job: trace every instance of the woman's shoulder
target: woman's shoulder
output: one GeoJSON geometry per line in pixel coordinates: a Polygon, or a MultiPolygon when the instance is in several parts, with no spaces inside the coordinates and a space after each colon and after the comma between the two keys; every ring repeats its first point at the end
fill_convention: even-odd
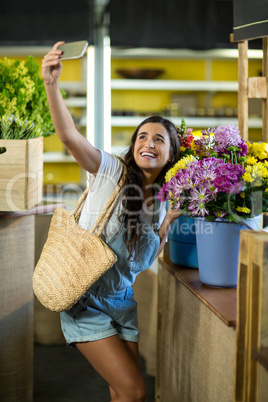
{"type": "Polygon", "coordinates": [[[119,158],[104,151],[100,149],[101,153],[101,163],[98,171],[95,176],[89,174],[88,179],[90,187],[99,187],[103,185],[108,182],[114,182],[115,187],[122,173],[123,168],[123,164],[119,158]]]}
{"type": "Polygon", "coordinates": [[[102,150],[100,150],[101,152],[101,161],[100,170],[103,171],[107,171],[111,173],[109,174],[115,174],[120,170],[121,173],[123,166],[123,162],[118,157],[108,153],[102,150]]]}

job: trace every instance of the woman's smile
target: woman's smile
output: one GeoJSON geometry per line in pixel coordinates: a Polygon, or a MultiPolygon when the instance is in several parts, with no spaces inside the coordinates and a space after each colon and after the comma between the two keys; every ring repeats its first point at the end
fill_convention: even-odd
{"type": "Polygon", "coordinates": [[[140,153],[141,157],[148,159],[146,158],[150,159],[154,159],[158,156],[153,152],[149,151],[143,151],[140,153]]]}

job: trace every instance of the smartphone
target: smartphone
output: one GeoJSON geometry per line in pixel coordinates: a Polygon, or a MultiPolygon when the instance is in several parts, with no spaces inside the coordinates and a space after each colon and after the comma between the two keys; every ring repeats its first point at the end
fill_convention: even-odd
{"type": "Polygon", "coordinates": [[[74,42],[71,42],[58,46],[58,49],[63,51],[63,53],[60,57],[60,60],[78,59],[83,57],[89,44],[87,41],[78,41],[74,42]]]}

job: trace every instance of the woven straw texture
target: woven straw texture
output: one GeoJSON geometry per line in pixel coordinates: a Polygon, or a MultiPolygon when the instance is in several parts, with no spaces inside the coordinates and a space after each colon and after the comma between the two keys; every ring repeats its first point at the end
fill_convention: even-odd
{"type": "Polygon", "coordinates": [[[78,225],[77,221],[85,201],[88,189],[81,196],[72,212],[66,210],[62,208],[56,208],[52,218],[47,240],[41,254],[33,275],[33,289],[36,296],[43,305],[50,310],[59,312],[68,310],[74,305],[90,286],[104,274],[117,261],[117,257],[109,247],[99,237],[111,213],[117,199],[120,193],[120,184],[113,193],[90,231],[85,230],[78,225]]]}

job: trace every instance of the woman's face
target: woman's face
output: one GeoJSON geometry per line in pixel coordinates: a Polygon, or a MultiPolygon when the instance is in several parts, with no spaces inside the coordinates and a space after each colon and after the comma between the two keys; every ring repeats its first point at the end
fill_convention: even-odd
{"type": "Polygon", "coordinates": [[[154,171],[157,177],[160,172],[170,159],[170,140],[169,135],[166,129],[162,124],[158,123],[146,123],[138,131],[134,147],[134,158],[136,163],[142,170],[147,171],[154,171]]]}

